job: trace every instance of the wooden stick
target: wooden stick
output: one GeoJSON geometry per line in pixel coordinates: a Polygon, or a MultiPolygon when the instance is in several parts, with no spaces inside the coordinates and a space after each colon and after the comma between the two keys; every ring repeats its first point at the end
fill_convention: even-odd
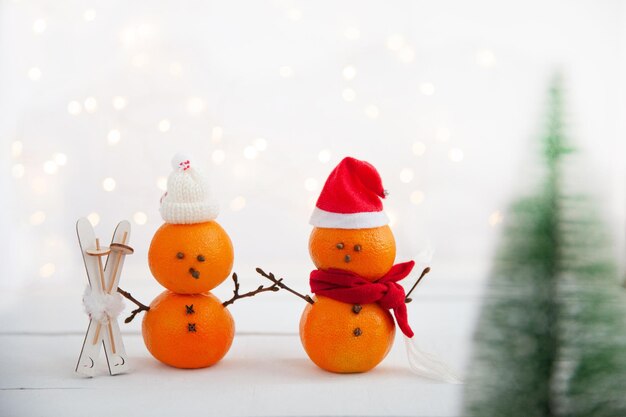
{"type": "Polygon", "coordinates": [[[112,328],[110,320],[108,322],[109,337],[110,337],[112,353],[114,353],[115,355],[116,351],[115,340],[114,340],[112,328]]]}
{"type": "MultiPolygon", "coordinates": [[[[114,269],[106,293],[110,295],[118,272],[119,266],[121,262],[122,257],[125,256],[122,252],[116,252],[119,254],[116,258],[114,269]]],[[[109,316],[108,327],[109,335],[111,343],[111,348],[114,355],[116,352],[115,340],[114,340],[111,322],[110,323],[111,318],[109,316]]],[[[126,244],[127,236],[129,232],[125,231],[122,240],[121,244],[126,244]]]]}
{"type": "MultiPolygon", "coordinates": [[[[102,291],[105,291],[106,287],[104,276],[104,271],[101,256],[98,256],[98,262],[100,279],[102,291]]],[[[99,334],[101,329],[101,323],[98,321],[94,337],[92,344],[97,344],[99,338],[99,334]]],[[[100,251],[100,245],[99,238],[96,238],[96,249],[100,251]]],[[[111,332],[110,323],[109,325],[109,329],[111,332]]]]}
{"type": "MultiPolygon", "coordinates": [[[[122,256],[124,256],[122,252],[117,252],[118,254],[113,272],[111,281],[109,284],[107,292],[109,295],[112,291],[113,283],[115,282],[115,278],[117,274],[119,266],[121,262],[122,256]]],[[[122,242],[120,243],[125,244],[127,244],[126,243],[128,232],[125,231],[123,235],[122,242]]]]}
{"type": "MultiPolygon", "coordinates": [[[[98,261],[100,277],[103,292],[110,294],[120,265],[123,254],[119,252],[115,262],[116,262],[114,268],[111,280],[107,288],[104,278],[104,271],[101,258],[102,257],[98,256],[98,261]]],[[[113,353],[116,354],[116,348],[111,322],[110,323],[111,318],[109,317],[107,324],[108,332],[111,343],[111,348],[113,353]]],[[[98,322],[93,340],[93,344],[96,344],[98,341],[102,323],[98,322]]],[[[124,232],[123,238],[121,243],[124,244],[126,243],[128,233],[124,232]]],[[[96,249],[100,250],[100,243],[98,238],[96,238],[96,249]]]]}
{"type": "Polygon", "coordinates": [[[97,344],[99,337],[99,335],[101,327],[101,323],[99,321],[97,324],[95,333],[92,344],[97,344]]]}
{"type": "MultiPolygon", "coordinates": [[[[98,260],[100,279],[103,292],[106,288],[104,276],[104,271],[101,256],[97,256],[98,260]]],[[[99,238],[96,238],[96,249],[100,251],[100,245],[99,238]]]]}
{"type": "Polygon", "coordinates": [[[420,282],[424,276],[430,272],[430,267],[426,267],[422,272],[419,278],[418,279],[406,295],[405,299],[405,303],[408,303],[412,301],[412,300],[409,296],[420,282]]]}

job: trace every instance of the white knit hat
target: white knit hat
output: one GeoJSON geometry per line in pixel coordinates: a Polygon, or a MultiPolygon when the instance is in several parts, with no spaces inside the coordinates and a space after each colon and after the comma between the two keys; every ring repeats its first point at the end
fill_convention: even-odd
{"type": "Polygon", "coordinates": [[[167,183],[167,190],[161,199],[160,213],[165,223],[180,224],[190,224],[210,221],[216,218],[219,212],[218,203],[212,198],[207,179],[200,169],[193,165],[189,157],[183,154],[176,154],[172,160],[173,172],[169,175],[167,183]]]}

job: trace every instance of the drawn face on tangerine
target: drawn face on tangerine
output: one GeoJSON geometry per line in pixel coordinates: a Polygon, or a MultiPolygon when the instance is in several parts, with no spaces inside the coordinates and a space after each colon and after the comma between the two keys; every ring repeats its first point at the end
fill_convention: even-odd
{"type": "Polygon", "coordinates": [[[164,223],[156,232],[152,240],[148,255],[150,269],[154,277],[165,287],[174,292],[182,294],[191,294],[209,291],[225,280],[229,275],[233,265],[234,255],[233,248],[230,238],[221,226],[215,221],[185,225],[164,223]]]}
{"type": "Polygon", "coordinates": [[[311,233],[309,241],[309,251],[315,266],[319,269],[325,270],[333,268],[353,272],[370,281],[374,281],[385,275],[391,268],[395,260],[396,250],[395,239],[389,226],[385,225],[380,227],[364,229],[352,229],[314,228],[311,233]]]}

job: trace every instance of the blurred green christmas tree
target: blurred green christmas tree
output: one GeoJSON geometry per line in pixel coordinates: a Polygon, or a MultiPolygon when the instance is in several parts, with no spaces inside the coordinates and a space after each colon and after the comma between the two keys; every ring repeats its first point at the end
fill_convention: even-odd
{"type": "Polygon", "coordinates": [[[541,188],[532,196],[519,200],[510,208],[501,248],[497,254],[486,299],[475,335],[474,353],[465,393],[465,415],[477,417],[547,417],[551,416],[626,417],[626,301],[613,260],[610,240],[594,214],[593,201],[572,192],[568,176],[568,162],[571,150],[564,137],[563,122],[563,95],[560,79],[556,77],[549,91],[549,110],[547,131],[542,141],[545,172],[541,188]]]}

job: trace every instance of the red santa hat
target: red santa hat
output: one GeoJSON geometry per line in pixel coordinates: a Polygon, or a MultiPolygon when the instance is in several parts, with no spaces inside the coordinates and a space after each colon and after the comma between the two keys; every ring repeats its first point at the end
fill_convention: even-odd
{"type": "Polygon", "coordinates": [[[345,157],[334,169],[329,176],[322,190],[310,219],[310,224],[317,227],[324,228],[356,229],[373,228],[388,224],[389,220],[383,210],[382,199],[386,197],[387,191],[383,188],[381,177],[375,168],[367,162],[350,157],[345,157]]]}

